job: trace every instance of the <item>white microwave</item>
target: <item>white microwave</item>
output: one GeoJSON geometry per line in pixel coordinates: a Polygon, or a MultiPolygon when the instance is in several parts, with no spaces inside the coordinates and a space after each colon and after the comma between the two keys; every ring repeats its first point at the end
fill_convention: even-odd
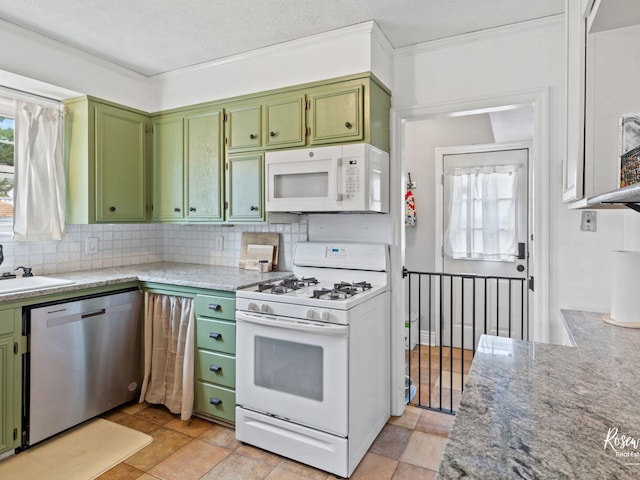
{"type": "Polygon", "coordinates": [[[389,154],[369,144],[360,143],[344,145],[267,152],[265,158],[266,180],[266,210],[273,212],[368,212],[389,213],[389,154]]]}

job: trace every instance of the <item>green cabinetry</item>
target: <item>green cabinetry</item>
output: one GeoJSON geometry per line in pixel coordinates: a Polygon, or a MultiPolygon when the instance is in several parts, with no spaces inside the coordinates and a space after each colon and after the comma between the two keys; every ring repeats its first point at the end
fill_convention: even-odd
{"type": "Polygon", "coordinates": [[[232,423],[235,419],[235,348],[236,342],[235,331],[235,294],[228,292],[214,292],[210,295],[198,294],[195,299],[196,331],[196,352],[194,369],[195,377],[194,411],[199,414],[232,423]]]}
{"type": "Polygon", "coordinates": [[[201,108],[173,114],[155,116],[153,120],[153,160],[152,164],[153,192],[153,221],[163,221],[215,222],[223,220],[223,185],[222,164],[223,158],[222,135],[223,118],[221,108],[201,108]]]}
{"type": "Polygon", "coordinates": [[[21,442],[21,355],[23,351],[21,338],[21,308],[9,308],[0,310],[0,454],[17,448],[21,442]]]}
{"type": "Polygon", "coordinates": [[[263,221],[264,217],[264,155],[260,152],[249,153],[228,155],[226,167],[226,192],[227,220],[233,222],[263,221]]]}
{"type": "Polygon", "coordinates": [[[147,165],[149,117],[144,113],[87,97],[82,97],[65,102],[66,108],[64,135],[64,147],[67,176],[67,223],[75,224],[94,223],[143,222],[147,220],[147,165]]]}

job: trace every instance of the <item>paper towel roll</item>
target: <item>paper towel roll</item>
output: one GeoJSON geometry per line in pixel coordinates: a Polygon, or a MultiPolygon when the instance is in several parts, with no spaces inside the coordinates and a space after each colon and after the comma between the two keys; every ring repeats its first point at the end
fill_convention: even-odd
{"type": "Polygon", "coordinates": [[[613,263],[611,288],[611,312],[609,318],[605,317],[605,321],[617,325],[632,328],[640,328],[640,303],[638,300],[638,286],[640,279],[640,252],[634,251],[613,251],[612,254],[613,263]]]}

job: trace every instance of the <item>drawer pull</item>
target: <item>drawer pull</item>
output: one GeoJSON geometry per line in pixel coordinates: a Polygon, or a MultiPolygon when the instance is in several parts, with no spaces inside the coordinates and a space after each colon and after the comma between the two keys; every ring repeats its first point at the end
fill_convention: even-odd
{"type": "Polygon", "coordinates": [[[208,308],[211,310],[216,311],[221,311],[222,309],[221,305],[219,304],[209,304],[208,308]]]}
{"type": "Polygon", "coordinates": [[[214,397],[211,397],[209,401],[210,404],[216,406],[218,406],[222,404],[222,400],[219,399],[214,397]]]}
{"type": "Polygon", "coordinates": [[[216,365],[210,365],[209,370],[216,373],[221,373],[222,369],[220,366],[216,365]]]}
{"type": "Polygon", "coordinates": [[[209,337],[212,339],[217,340],[221,340],[222,338],[222,334],[218,332],[210,332],[209,337]]]}

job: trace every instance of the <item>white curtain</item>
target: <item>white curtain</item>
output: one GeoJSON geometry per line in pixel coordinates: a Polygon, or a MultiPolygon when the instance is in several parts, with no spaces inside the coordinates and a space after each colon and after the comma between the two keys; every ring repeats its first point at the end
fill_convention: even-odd
{"type": "Polygon", "coordinates": [[[15,132],[15,161],[13,238],[20,241],[34,241],[61,240],[64,234],[65,210],[65,177],[61,143],[62,133],[62,125],[60,109],[16,100],[14,124],[15,132]]]}
{"type": "Polygon", "coordinates": [[[448,213],[448,224],[445,229],[445,254],[454,259],[468,259],[513,261],[517,253],[517,220],[518,166],[513,165],[494,166],[450,169],[445,175],[446,180],[449,184],[448,213]]]}
{"type": "Polygon", "coordinates": [[[183,297],[145,292],[144,346],[145,356],[145,370],[140,400],[156,404],[164,404],[173,414],[180,414],[182,420],[187,420],[192,416],[194,400],[194,320],[193,299],[183,297]]]}

